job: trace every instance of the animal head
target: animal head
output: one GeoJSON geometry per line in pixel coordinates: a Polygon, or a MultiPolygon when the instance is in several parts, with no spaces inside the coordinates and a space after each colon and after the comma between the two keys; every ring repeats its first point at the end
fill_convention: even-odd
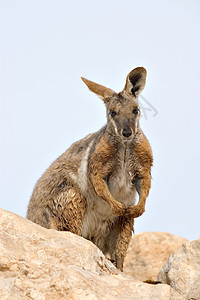
{"type": "Polygon", "coordinates": [[[138,103],[138,97],[144,88],[146,80],[146,71],[143,67],[139,67],[132,70],[127,76],[125,86],[121,93],[117,93],[112,90],[106,87],[93,82],[81,77],[84,82],[88,87],[91,91],[98,95],[104,102],[106,106],[108,123],[107,124],[107,129],[111,134],[119,137],[124,140],[131,140],[135,135],[139,127],[140,109],[138,103]]]}

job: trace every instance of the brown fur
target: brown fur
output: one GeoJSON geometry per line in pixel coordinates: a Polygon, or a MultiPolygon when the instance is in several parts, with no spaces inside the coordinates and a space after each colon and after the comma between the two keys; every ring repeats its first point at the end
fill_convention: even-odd
{"type": "Polygon", "coordinates": [[[146,72],[145,68],[136,68],[128,74],[124,90],[118,94],[103,86],[82,78],[90,90],[103,99],[107,110],[107,125],[97,132],[89,135],[83,139],[75,143],[53,163],[38,181],[35,187],[28,207],[27,218],[45,227],[60,230],[68,230],[92,241],[114,262],[119,269],[123,270],[123,262],[133,229],[134,218],[141,216],[145,209],[145,204],[151,185],[151,168],[153,160],[150,146],[139,126],[139,119],[140,113],[138,105],[138,95],[145,86],[146,72]],[[137,191],[139,195],[139,203],[135,205],[135,197],[137,191]]]}

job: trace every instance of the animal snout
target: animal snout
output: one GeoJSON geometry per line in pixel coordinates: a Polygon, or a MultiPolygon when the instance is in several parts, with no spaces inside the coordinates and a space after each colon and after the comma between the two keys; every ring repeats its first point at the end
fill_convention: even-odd
{"type": "Polygon", "coordinates": [[[122,132],[122,135],[127,138],[131,136],[132,135],[132,131],[131,128],[127,127],[125,127],[122,132]]]}

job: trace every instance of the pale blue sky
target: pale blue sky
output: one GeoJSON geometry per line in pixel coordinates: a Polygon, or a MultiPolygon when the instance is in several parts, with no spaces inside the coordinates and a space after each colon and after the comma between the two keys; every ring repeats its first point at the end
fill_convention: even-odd
{"type": "Polygon", "coordinates": [[[199,116],[200,104],[199,88],[200,48],[200,2],[196,0],[189,1],[150,1],[146,0],[138,1],[104,1],[42,1],[19,1],[0,0],[0,99],[1,103],[0,116],[0,137],[1,141],[0,154],[0,207],[24,216],[35,183],[50,164],[75,141],[101,128],[106,123],[104,103],[89,91],[79,78],[83,76],[118,91],[122,90],[127,73],[137,66],[143,66],[148,70],[147,84],[143,96],[159,111],[155,118],[150,110],[147,119],[142,118],[141,126],[152,146],[154,158],[152,189],[148,198],[145,214],[135,221],[135,232],[148,231],[165,231],[191,239],[199,238],[200,218],[199,174],[200,166],[200,145],[199,138],[200,120],[199,116]]]}

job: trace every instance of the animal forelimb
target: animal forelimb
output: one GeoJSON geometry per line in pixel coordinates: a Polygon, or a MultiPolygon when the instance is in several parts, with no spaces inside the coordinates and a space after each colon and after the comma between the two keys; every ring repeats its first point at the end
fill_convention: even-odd
{"type": "Polygon", "coordinates": [[[136,189],[139,195],[139,200],[137,205],[134,205],[127,208],[125,212],[125,215],[130,215],[135,218],[139,217],[140,216],[144,213],[145,209],[146,199],[149,193],[149,192],[151,185],[151,177],[149,176],[146,178],[141,179],[135,184],[136,188],[136,189]]]}

